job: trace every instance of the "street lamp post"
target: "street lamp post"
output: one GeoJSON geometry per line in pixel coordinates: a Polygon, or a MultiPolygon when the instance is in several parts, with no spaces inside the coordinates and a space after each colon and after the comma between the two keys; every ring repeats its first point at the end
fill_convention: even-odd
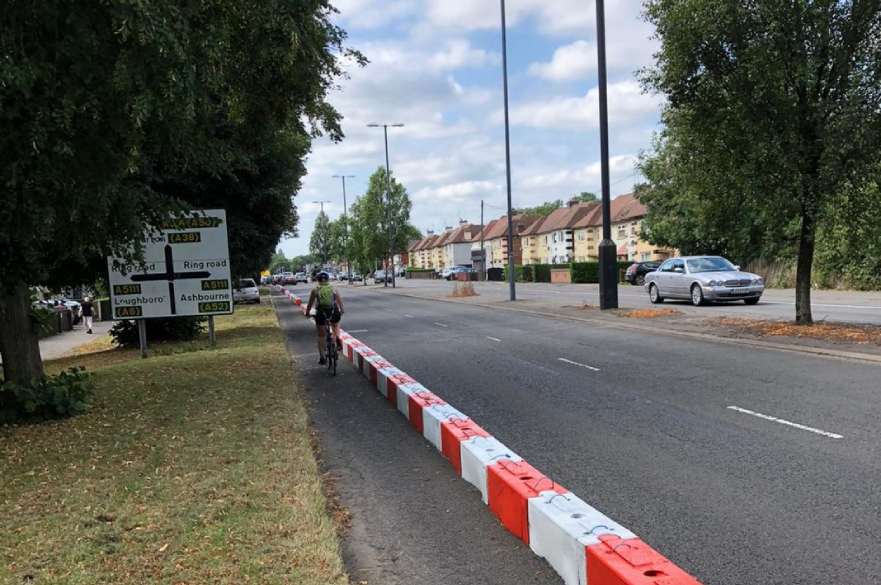
{"type": "Polygon", "coordinates": [[[395,288],[396,284],[394,266],[391,212],[391,183],[388,144],[388,135],[387,131],[389,127],[395,128],[405,126],[401,123],[386,124],[388,123],[371,123],[366,126],[373,128],[383,127],[384,132],[386,169],[386,215],[388,246],[386,270],[384,281],[384,286],[388,287],[388,274],[389,264],[391,264],[392,280],[392,287],[395,288]]]}
{"type": "Polygon", "coordinates": [[[604,7],[604,0],[596,0],[598,72],[601,158],[602,210],[603,238],[599,245],[599,292],[600,308],[604,310],[618,308],[617,273],[617,258],[616,247],[611,235],[611,228],[608,121],[606,54],[604,7]]]}
{"type": "Polygon", "coordinates": [[[504,113],[506,172],[507,204],[507,220],[508,226],[507,235],[509,296],[511,301],[516,301],[515,278],[515,260],[513,252],[513,230],[511,180],[510,145],[509,120],[508,93],[507,65],[505,0],[500,0],[503,79],[504,113]]]}
{"type": "MultiPolygon", "coordinates": [[[[342,192],[344,208],[343,210],[344,226],[344,238],[347,252],[348,252],[348,224],[347,211],[346,188],[346,179],[356,177],[353,175],[333,175],[333,178],[340,178],[342,183],[342,192]]],[[[351,285],[351,260],[346,253],[347,273],[347,283],[351,285]]]]}

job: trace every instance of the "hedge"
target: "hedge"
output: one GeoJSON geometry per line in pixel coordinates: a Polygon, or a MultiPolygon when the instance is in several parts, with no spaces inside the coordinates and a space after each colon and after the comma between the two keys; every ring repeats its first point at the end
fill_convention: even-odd
{"type": "MultiPolygon", "coordinates": [[[[572,280],[573,283],[599,283],[599,262],[575,262],[571,264],[572,280]]],[[[617,271],[619,275],[635,262],[633,261],[617,261],[617,271]]]]}

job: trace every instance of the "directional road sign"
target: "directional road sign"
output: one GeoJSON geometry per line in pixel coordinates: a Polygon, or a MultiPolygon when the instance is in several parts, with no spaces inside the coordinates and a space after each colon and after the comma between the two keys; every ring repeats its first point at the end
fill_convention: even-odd
{"type": "Polygon", "coordinates": [[[233,312],[233,302],[230,269],[226,215],[225,210],[200,210],[191,212],[187,217],[173,218],[144,234],[144,265],[128,263],[120,258],[108,257],[110,293],[114,319],[136,319],[164,317],[225,314],[233,312]]]}

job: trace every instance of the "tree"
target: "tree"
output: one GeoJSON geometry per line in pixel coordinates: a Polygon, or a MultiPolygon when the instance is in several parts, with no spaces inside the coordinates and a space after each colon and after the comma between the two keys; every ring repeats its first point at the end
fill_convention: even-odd
{"type": "Polygon", "coordinates": [[[598,201],[598,197],[595,193],[589,192],[581,192],[577,194],[574,194],[571,198],[571,200],[574,200],[580,203],[588,203],[598,201]]]}
{"type": "Polygon", "coordinates": [[[245,268],[247,250],[267,214],[281,211],[281,217],[270,220],[267,236],[256,242],[255,264],[270,259],[273,234],[292,230],[297,217],[289,201],[302,173],[302,160],[313,137],[325,131],[333,140],[340,140],[339,116],[325,98],[341,74],[340,53],[362,63],[364,58],[343,48],[345,33],[330,22],[333,10],[327,1],[272,0],[246,5],[228,0],[181,3],[174,0],[120,1],[79,4],[6,1],[0,32],[0,185],[0,323],[0,343],[5,379],[27,386],[43,376],[36,331],[30,319],[28,285],[57,284],[93,279],[104,255],[112,254],[137,259],[144,227],[195,205],[235,206],[236,219],[230,220],[234,262],[245,268]],[[280,191],[289,203],[279,208],[280,191]],[[256,200],[271,191],[268,203],[256,200]],[[293,171],[280,167],[294,161],[293,171]]]}
{"type": "Polygon", "coordinates": [[[557,199],[559,200],[549,201],[536,206],[532,207],[514,208],[511,213],[520,214],[532,215],[541,217],[545,217],[549,215],[555,210],[563,207],[564,203],[562,199],[557,199]]]}
{"type": "MultiPolygon", "coordinates": [[[[783,3],[770,0],[713,2],[709,0],[648,0],[645,15],[656,28],[661,44],[655,67],[642,73],[645,86],[668,96],[663,116],[664,127],[654,151],[643,159],[642,169],[649,182],[648,206],[657,205],[697,212],[687,221],[704,226],[717,219],[725,229],[701,229],[710,241],[724,246],[727,239],[760,247],[772,239],[785,242],[790,235],[797,260],[796,293],[796,321],[811,323],[811,275],[818,228],[826,221],[835,197],[850,185],[861,185],[879,158],[881,137],[881,0],[795,0],[783,3]],[[734,221],[750,224],[731,231],[727,229],[734,221]]],[[[649,231],[658,234],[665,228],[650,222],[649,231]]]]}
{"type": "Polygon", "coordinates": [[[279,272],[293,271],[292,261],[286,258],[282,250],[278,249],[272,256],[268,265],[269,273],[275,274],[279,272]]]}
{"type": "Polygon", "coordinates": [[[386,196],[387,184],[387,176],[385,168],[379,167],[370,178],[367,192],[353,204],[351,215],[351,237],[354,250],[353,258],[358,258],[362,266],[370,266],[374,260],[388,258],[389,250],[399,251],[405,248],[408,242],[408,236],[413,234],[407,229],[412,204],[405,187],[391,177],[390,186],[390,196],[386,196]]]}
{"type": "Polygon", "coordinates": [[[331,233],[331,223],[324,211],[321,211],[316,218],[309,244],[310,252],[315,256],[320,258],[323,263],[327,263],[329,257],[332,234],[331,233]]]}

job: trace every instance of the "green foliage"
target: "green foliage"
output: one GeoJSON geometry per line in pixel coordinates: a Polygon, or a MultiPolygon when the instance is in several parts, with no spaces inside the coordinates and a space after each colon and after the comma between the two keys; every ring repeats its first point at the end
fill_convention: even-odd
{"type": "Polygon", "coordinates": [[[562,199],[546,202],[534,207],[526,207],[513,209],[511,213],[532,215],[541,217],[545,217],[554,211],[564,206],[564,203],[562,199]]]}
{"type": "MultiPolygon", "coordinates": [[[[159,318],[146,320],[147,337],[148,343],[172,341],[188,341],[196,339],[204,330],[204,317],[177,317],[175,318],[159,318]]],[[[137,321],[117,321],[110,330],[110,334],[116,344],[122,347],[127,347],[131,348],[139,346],[139,341],[137,321]]]]}
{"type": "MultiPolygon", "coordinates": [[[[534,282],[534,265],[515,265],[515,282],[534,282]]],[[[508,269],[507,265],[503,269],[503,280],[507,282],[508,276],[508,269]]]]}
{"type": "Polygon", "coordinates": [[[390,204],[387,200],[387,172],[382,166],[371,175],[367,192],[351,206],[350,217],[350,234],[348,251],[346,255],[362,271],[368,270],[375,260],[386,257],[390,245],[389,234],[391,232],[391,247],[396,251],[403,250],[418,231],[409,224],[409,220],[412,203],[405,187],[392,177],[390,185],[390,204]]]}
{"type": "Polygon", "coordinates": [[[74,367],[53,376],[45,377],[33,386],[25,386],[11,382],[0,383],[0,423],[7,423],[18,420],[39,418],[44,419],[71,416],[85,412],[88,408],[93,389],[91,377],[83,368],[74,367]]]}
{"type": "Polygon", "coordinates": [[[530,266],[533,268],[534,282],[540,282],[547,283],[551,282],[551,270],[557,268],[569,268],[570,264],[534,264],[530,266]]]}
{"type": "Polygon", "coordinates": [[[58,333],[58,314],[53,310],[41,307],[32,307],[30,315],[32,322],[36,327],[40,338],[47,337],[58,333]]]}
{"type": "Polygon", "coordinates": [[[332,236],[331,231],[331,223],[328,216],[321,210],[316,218],[312,233],[310,239],[309,247],[311,254],[321,259],[322,263],[326,263],[330,256],[330,249],[332,236]]]}
{"type": "Polygon", "coordinates": [[[719,3],[707,0],[649,0],[645,5],[647,19],[656,27],[661,43],[655,67],[642,73],[646,88],[665,94],[664,127],[652,152],[642,158],[641,170],[650,185],[641,191],[650,211],[645,224],[651,241],[701,253],[720,253],[743,260],[789,254],[800,258],[797,282],[796,311],[798,320],[810,321],[811,270],[817,232],[827,222],[834,199],[853,185],[857,194],[881,156],[881,43],[881,9],[877,2],[796,0],[785,4],[770,0],[719,3]]]}
{"type": "MultiPolygon", "coordinates": [[[[599,283],[599,262],[575,262],[570,265],[571,267],[572,283],[599,283]]],[[[634,262],[630,261],[618,261],[616,264],[616,270],[619,275],[629,267],[634,262]]]]}

